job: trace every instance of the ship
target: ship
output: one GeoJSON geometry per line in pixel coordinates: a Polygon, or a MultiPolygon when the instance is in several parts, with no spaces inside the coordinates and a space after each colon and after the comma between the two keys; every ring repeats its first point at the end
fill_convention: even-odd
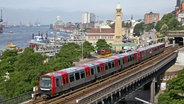
{"type": "Polygon", "coordinates": [[[3,23],[2,14],[2,10],[1,8],[1,12],[0,25],[0,33],[3,33],[3,23]]]}

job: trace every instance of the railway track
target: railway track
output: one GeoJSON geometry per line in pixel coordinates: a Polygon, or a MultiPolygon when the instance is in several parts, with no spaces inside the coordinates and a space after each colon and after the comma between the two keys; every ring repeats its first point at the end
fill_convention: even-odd
{"type": "Polygon", "coordinates": [[[159,54],[144,61],[138,64],[132,66],[123,71],[118,72],[105,78],[99,80],[93,83],[89,84],[85,86],[69,92],[60,96],[47,100],[42,99],[38,99],[30,102],[27,104],[74,104],[76,103],[76,99],[78,99],[82,96],[84,96],[90,93],[91,92],[96,91],[98,89],[103,88],[103,87],[108,85],[115,81],[119,80],[123,76],[125,77],[129,75],[130,74],[135,73],[135,71],[139,71],[143,69],[147,66],[152,64],[164,57],[168,55],[177,49],[179,48],[177,47],[166,47],[163,53],[159,54]]]}

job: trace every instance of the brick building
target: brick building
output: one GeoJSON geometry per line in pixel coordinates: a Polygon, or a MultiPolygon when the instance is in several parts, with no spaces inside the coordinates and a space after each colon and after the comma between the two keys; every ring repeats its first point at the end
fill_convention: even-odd
{"type": "Polygon", "coordinates": [[[152,22],[157,23],[159,20],[159,13],[155,13],[151,12],[150,13],[146,13],[144,16],[144,17],[145,24],[154,23],[152,22]]]}

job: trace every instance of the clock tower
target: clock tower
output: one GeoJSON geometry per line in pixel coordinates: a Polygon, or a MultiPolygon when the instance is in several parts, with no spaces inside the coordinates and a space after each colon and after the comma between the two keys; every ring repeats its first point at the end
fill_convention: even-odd
{"type": "Polygon", "coordinates": [[[119,3],[116,8],[115,19],[115,34],[113,38],[114,40],[113,47],[115,51],[121,51],[122,49],[122,10],[120,4],[121,3],[119,3]]]}

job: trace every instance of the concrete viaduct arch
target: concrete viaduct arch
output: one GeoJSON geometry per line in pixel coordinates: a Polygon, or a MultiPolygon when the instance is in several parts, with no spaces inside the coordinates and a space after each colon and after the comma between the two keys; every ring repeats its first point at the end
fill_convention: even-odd
{"type": "Polygon", "coordinates": [[[180,45],[184,45],[184,30],[180,30],[182,31],[170,31],[166,33],[166,37],[165,40],[167,43],[171,43],[172,44],[175,40],[175,44],[176,43],[180,45]]]}

